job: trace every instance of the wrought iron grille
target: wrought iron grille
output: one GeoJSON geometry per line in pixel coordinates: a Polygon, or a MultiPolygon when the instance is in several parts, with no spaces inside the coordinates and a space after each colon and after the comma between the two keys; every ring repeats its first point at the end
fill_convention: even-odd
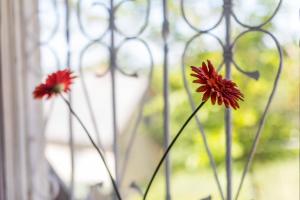
{"type": "MultiPolygon", "coordinates": [[[[37,48],[46,48],[52,54],[58,69],[63,66],[78,68],[81,84],[99,147],[105,151],[104,147],[101,140],[100,133],[91,99],[92,97],[87,88],[86,79],[83,70],[83,58],[91,47],[96,44],[104,47],[108,53],[108,68],[98,75],[100,78],[109,73],[112,90],[112,101],[110,106],[112,106],[113,138],[114,171],[117,184],[120,186],[127,170],[128,162],[139,127],[142,122],[143,111],[151,83],[154,64],[153,52],[147,39],[147,36],[143,35],[149,25],[152,0],[145,0],[144,8],[144,21],[135,34],[129,35],[120,29],[116,23],[118,10],[125,4],[136,1],[130,0],[125,0],[117,1],[113,0],[101,1],[89,1],[87,6],[87,1],[80,0],[76,1],[66,0],[62,1],[56,0],[50,0],[47,8],[53,12],[54,20],[53,28],[49,32],[48,36],[40,41],[37,48]],[[118,134],[117,101],[118,95],[116,91],[116,73],[120,73],[123,76],[137,78],[142,75],[137,70],[130,74],[117,63],[117,56],[123,46],[130,41],[136,41],[140,43],[145,47],[150,61],[146,75],[147,79],[147,86],[138,107],[138,113],[130,137],[129,142],[126,147],[123,160],[120,157],[120,143],[118,134]],[[107,18],[107,27],[103,32],[95,37],[90,34],[86,29],[82,10],[88,6],[93,7],[101,7],[107,18]],[[74,60],[74,51],[72,45],[72,33],[70,21],[75,21],[79,31],[88,42],[78,53],[78,61],[74,60]],[[66,48],[63,50],[56,49],[50,45],[51,41],[56,35],[64,33],[64,40],[66,48]],[[65,52],[63,56],[59,55],[61,52],[65,52]],[[64,57],[65,60],[60,59],[64,57]]],[[[280,0],[276,8],[269,18],[263,22],[255,26],[242,22],[236,14],[234,10],[234,0],[224,0],[221,15],[215,24],[209,28],[205,29],[201,29],[188,18],[186,12],[186,0],[180,0],[180,4],[181,14],[186,24],[194,31],[194,35],[190,39],[186,41],[181,59],[182,73],[184,85],[192,111],[196,103],[193,99],[186,75],[186,58],[188,49],[194,40],[204,35],[208,36],[217,41],[221,47],[223,52],[223,60],[219,66],[218,71],[225,67],[225,77],[231,79],[231,69],[234,68],[241,73],[241,76],[245,76],[259,81],[259,71],[247,71],[237,64],[233,56],[234,52],[234,48],[239,39],[248,34],[255,32],[259,32],[267,35],[275,42],[278,53],[279,63],[277,72],[267,104],[260,119],[253,143],[236,192],[234,193],[232,186],[232,114],[230,109],[226,109],[224,118],[226,139],[226,192],[222,187],[214,158],[210,149],[205,131],[198,116],[195,118],[209,161],[219,193],[221,199],[226,200],[238,199],[244,180],[251,165],[267,114],[276,89],[282,68],[282,54],[280,44],[274,35],[269,31],[265,27],[274,17],[280,8],[283,0],[280,0]],[[234,22],[246,29],[234,37],[232,33],[232,23],[234,22]],[[213,30],[222,27],[225,39],[213,33],[213,30]]],[[[163,101],[164,105],[163,118],[164,148],[168,146],[170,140],[169,73],[170,66],[169,61],[169,39],[172,34],[169,25],[171,20],[168,0],[160,0],[162,23],[161,28],[162,52],[163,84],[163,101]]],[[[71,158],[72,168],[70,194],[74,194],[74,151],[73,120],[70,114],[69,119],[69,143],[71,151],[71,158]]],[[[165,162],[165,170],[166,200],[172,199],[170,186],[171,176],[171,164],[168,157],[165,162]]],[[[51,113],[54,102],[52,102],[49,111],[46,115],[44,127],[51,116],[51,113]]],[[[69,96],[70,103],[74,102],[72,92],[69,96]]],[[[33,72],[39,74],[38,69],[33,69],[33,72]]],[[[39,14],[44,11],[36,11],[39,14]]]]}

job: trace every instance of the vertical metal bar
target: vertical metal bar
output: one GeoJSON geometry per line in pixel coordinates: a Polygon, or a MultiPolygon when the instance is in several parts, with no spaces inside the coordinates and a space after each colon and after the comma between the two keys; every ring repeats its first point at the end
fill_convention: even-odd
{"type": "MultiPolygon", "coordinates": [[[[169,52],[168,45],[169,26],[168,15],[168,9],[167,0],[162,0],[163,6],[163,15],[162,32],[164,51],[163,72],[163,89],[164,107],[164,111],[163,115],[164,121],[164,147],[165,151],[168,148],[169,144],[170,137],[169,110],[169,80],[168,59],[168,50],[169,52]]],[[[165,160],[165,176],[166,196],[166,200],[171,200],[170,185],[171,168],[170,167],[170,159],[169,155],[168,155],[165,160]]]]}
{"type": "MultiPolygon", "coordinates": [[[[0,200],[5,200],[6,198],[5,192],[6,194],[5,185],[5,154],[4,149],[5,151],[4,144],[4,125],[3,118],[4,120],[3,111],[3,105],[2,98],[3,100],[2,87],[2,72],[1,74],[2,68],[2,61],[1,39],[1,29],[0,32],[0,200]]],[[[1,13],[0,14],[0,23],[1,21],[1,13]]],[[[0,11],[1,12],[1,8],[0,11]]],[[[0,25],[1,27],[1,23],[0,25]]]]}
{"type": "MultiPolygon", "coordinates": [[[[228,107],[225,110],[225,123],[226,145],[226,169],[227,191],[227,200],[232,200],[232,126],[231,128],[232,120],[231,111],[228,107]]],[[[231,64],[232,60],[231,45],[231,18],[232,0],[224,0],[224,5],[225,27],[225,47],[224,51],[225,73],[225,77],[228,79],[232,78],[231,77],[231,64]]]]}
{"type": "Polygon", "coordinates": [[[112,102],[113,122],[113,149],[115,160],[115,178],[117,186],[118,188],[119,186],[119,181],[120,183],[119,176],[119,168],[118,170],[119,165],[119,161],[118,136],[117,121],[116,94],[116,88],[115,71],[116,65],[115,44],[115,34],[114,36],[115,27],[114,4],[114,0],[110,0],[110,16],[109,20],[110,38],[110,70],[111,74],[112,94],[112,102]]]}
{"type": "MultiPolygon", "coordinates": [[[[70,176],[71,174],[70,183],[70,200],[73,200],[74,198],[75,177],[75,161],[74,142],[74,137],[73,124],[73,120],[71,112],[69,112],[69,117],[68,115],[69,121],[69,143],[70,147],[71,163],[71,171],[70,176]]],[[[66,64],[67,68],[71,69],[71,61],[70,42],[70,11],[69,0],[65,0],[65,36],[67,49],[66,52],[66,64]]],[[[72,106],[72,94],[70,90],[68,97],[70,103],[72,106]]]]}

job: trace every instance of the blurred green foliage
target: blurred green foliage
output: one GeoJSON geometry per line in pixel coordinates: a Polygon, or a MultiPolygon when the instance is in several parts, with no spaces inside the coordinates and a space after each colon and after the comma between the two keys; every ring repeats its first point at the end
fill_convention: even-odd
{"type": "MultiPolygon", "coordinates": [[[[254,31],[241,37],[234,46],[234,61],[245,71],[258,71],[260,76],[257,81],[240,72],[232,65],[232,78],[238,85],[245,96],[245,101],[240,103],[241,108],[233,113],[233,159],[238,165],[243,164],[252,145],[260,120],[273,86],[279,63],[279,55],[274,42],[268,35],[254,31]]],[[[297,155],[299,142],[298,138],[299,128],[298,120],[299,108],[299,75],[297,65],[297,46],[293,43],[284,43],[283,48],[283,67],[278,87],[268,113],[257,150],[255,159],[260,162],[271,161],[297,155]]],[[[201,166],[209,167],[209,161],[204,148],[203,141],[196,123],[192,120],[172,151],[172,164],[174,169],[197,170],[201,166]]],[[[143,129],[153,140],[162,145],[163,137],[163,81],[163,70],[160,66],[155,68],[150,95],[144,112],[145,120],[143,129]]],[[[200,111],[198,115],[204,128],[212,152],[218,166],[224,166],[225,151],[224,108],[207,104],[200,111]]],[[[190,114],[192,109],[184,86],[182,68],[178,66],[170,66],[170,132],[173,137],[190,114]]],[[[196,86],[191,84],[192,80],[190,76],[190,65],[199,65],[208,58],[217,66],[222,62],[222,52],[209,40],[204,37],[196,38],[187,50],[184,64],[185,74],[195,105],[200,103],[202,95],[195,92],[196,86]]],[[[172,34],[176,42],[187,42],[188,38],[182,29],[180,21],[181,15],[178,11],[178,4],[170,4],[171,16],[173,20],[170,24],[172,34]]],[[[254,13],[243,19],[248,22],[254,23],[268,19],[273,9],[267,9],[269,13],[264,12],[265,8],[274,7],[274,1],[260,0],[262,7],[258,7],[260,12],[254,13]]],[[[271,22],[264,26],[267,31],[276,32],[274,24],[271,22]]],[[[233,39],[244,29],[233,27],[233,39]]],[[[202,17],[189,16],[196,21],[202,17]]],[[[220,72],[224,75],[224,65],[220,72]]],[[[170,60],[181,60],[170,57],[170,60]]],[[[217,15],[213,11],[210,15],[217,15]]],[[[244,13],[237,10],[240,15],[244,13]]],[[[238,0],[237,4],[243,2],[238,0]]]]}
{"type": "MultiPolygon", "coordinates": [[[[233,70],[233,74],[232,78],[238,85],[245,96],[245,101],[240,103],[241,109],[233,112],[233,159],[238,163],[244,163],[252,144],[261,117],[272,89],[274,80],[278,69],[279,60],[277,51],[271,40],[267,36],[260,33],[252,33],[238,40],[235,50],[235,60],[241,67],[244,71],[253,71],[258,70],[260,74],[259,80],[255,80],[246,76],[238,71],[232,66],[233,70]]],[[[292,59],[295,55],[296,49],[288,45],[284,47],[284,66],[276,93],[267,116],[265,125],[263,129],[256,155],[256,160],[263,161],[268,161],[278,159],[289,156],[296,155],[297,151],[297,144],[293,146],[293,141],[297,139],[298,127],[298,93],[296,85],[298,85],[298,79],[296,61],[292,59]]],[[[202,138],[194,120],[193,120],[185,130],[184,134],[179,140],[172,151],[172,163],[175,170],[180,169],[190,170],[199,169],[199,166],[208,166],[209,162],[203,144],[202,138]]],[[[199,117],[206,133],[210,147],[217,163],[220,166],[224,164],[225,148],[224,113],[224,108],[220,106],[213,106],[208,103],[204,107],[199,113],[199,117]]],[[[144,130],[149,135],[158,143],[162,144],[163,138],[163,118],[162,75],[163,73],[161,68],[155,68],[151,93],[144,113],[145,117],[144,130]]],[[[192,111],[183,82],[182,70],[179,68],[173,68],[170,72],[170,123],[172,137],[176,133],[192,111]]],[[[185,66],[186,75],[193,98],[196,105],[200,103],[202,95],[195,92],[196,86],[191,84],[190,70],[189,65],[201,65],[201,62],[210,58],[216,66],[220,57],[220,52],[214,51],[210,52],[194,52],[191,59],[187,58],[187,62],[185,66]]],[[[224,66],[220,72],[224,75],[224,66]]]]}

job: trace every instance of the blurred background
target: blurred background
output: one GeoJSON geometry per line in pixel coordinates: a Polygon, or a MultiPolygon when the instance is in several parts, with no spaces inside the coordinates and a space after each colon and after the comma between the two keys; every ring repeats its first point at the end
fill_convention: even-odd
{"type": "MultiPolygon", "coordinates": [[[[192,84],[189,65],[200,66],[202,62],[208,59],[225,75],[224,54],[226,27],[223,9],[227,9],[222,0],[176,0],[172,1],[152,0],[99,1],[91,0],[32,0],[29,4],[2,3],[1,14],[3,21],[1,31],[5,33],[5,25],[15,27],[11,31],[19,34],[15,45],[20,44],[24,52],[16,53],[24,64],[15,70],[8,66],[1,69],[4,104],[3,118],[7,119],[5,115],[10,113],[4,102],[9,102],[11,107],[25,105],[25,110],[16,117],[28,126],[21,135],[10,140],[4,138],[4,142],[19,145],[20,151],[25,150],[21,156],[6,155],[6,159],[24,160],[25,193],[29,199],[112,199],[112,186],[100,158],[76,120],[71,117],[63,101],[59,97],[40,102],[32,100],[31,93],[38,82],[45,80],[47,74],[69,67],[78,76],[68,97],[74,109],[92,134],[95,141],[103,151],[113,174],[117,171],[117,178],[124,199],[133,200],[141,199],[140,193],[144,190],[163,152],[164,146],[176,133],[203,96],[195,92],[196,86],[192,84]],[[5,79],[24,93],[23,102],[10,102],[9,86],[5,79]],[[10,14],[5,8],[12,8],[12,13],[19,13],[15,25],[8,24],[10,14]],[[6,73],[13,77],[16,72],[21,78],[17,84],[7,77],[6,73]]],[[[241,180],[242,173],[258,129],[262,128],[260,138],[253,161],[245,180],[239,198],[243,200],[266,200],[299,199],[299,47],[300,24],[299,15],[300,2],[288,0],[255,0],[251,1],[233,0],[230,6],[232,10],[230,35],[233,46],[232,80],[236,82],[245,96],[245,101],[240,103],[240,109],[232,111],[232,127],[233,191],[235,195],[241,180]],[[270,99],[271,103],[267,112],[264,126],[259,125],[270,99]],[[282,70],[277,84],[277,74],[282,60],[282,70]],[[276,45],[280,44],[282,55],[276,45]],[[269,98],[275,88],[275,95],[269,98]]],[[[204,134],[216,165],[216,169],[222,190],[226,194],[225,151],[225,108],[208,104],[197,114],[198,120],[192,120],[172,150],[169,159],[169,167],[167,171],[162,167],[153,184],[148,199],[153,200],[166,199],[166,191],[170,191],[172,200],[212,198],[222,200],[212,169],[203,138],[204,134]]],[[[5,63],[5,34],[2,34],[1,50],[3,67],[5,63]]],[[[4,147],[8,153],[10,147],[4,147]]],[[[11,51],[22,51],[17,48],[11,51]]],[[[8,199],[24,199],[16,197],[8,199]]]]}

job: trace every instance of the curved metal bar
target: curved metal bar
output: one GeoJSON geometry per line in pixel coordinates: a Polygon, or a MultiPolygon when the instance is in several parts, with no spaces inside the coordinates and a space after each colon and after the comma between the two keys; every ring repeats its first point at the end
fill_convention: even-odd
{"type": "Polygon", "coordinates": [[[221,70],[224,65],[224,60],[222,60],[222,61],[219,65],[217,69],[218,72],[221,71],[221,70]]]}
{"type": "MultiPolygon", "coordinates": [[[[244,180],[249,170],[251,164],[253,160],[259,140],[261,135],[262,129],[264,125],[266,116],[272,101],[274,97],[275,92],[278,85],[278,82],[281,74],[283,63],[283,58],[281,46],[275,36],[270,32],[266,30],[260,29],[256,30],[262,32],[263,32],[271,37],[275,43],[279,54],[279,61],[278,70],[275,78],[274,81],[272,90],[267,102],[265,109],[259,122],[258,128],[250,151],[246,163],[245,167],[243,171],[242,175],[238,188],[235,198],[235,200],[239,199],[238,198],[243,185],[244,180]]],[[[249,31],[245,31],[245,33],[253,31],[251,30],[247,30],[249,31]]]]}
{"type": "MultiPolygon", "coordinates": [[[[209,146],[204,128],[197,115],[195,115],[195,119],[201,135],[203,140],[204,145],[207,155],[208,155],[211,167],[212,168],[214,177],[217,184],[218,190],[220,194],[222,200],[226,200],[225,199],[221,185],[219,178],[215,161],[209,146]]],[[[210,35],[218,41],[223,48],[224,50],[224,46],[221,40],[216,36],[210,33],[199,33],[195,35],[186,43],[182,57],[182,73],[184,85],[186,92],[187,92],[189,101],[191,105],[192,110],[195,110],[196,106],[191,94],[188,84],[185,71],[185,56],[188,48],[191,42],[195,39],[203,34],[207,34],[210,35]]],[[[218,68],[221,69],[222,66],[224,62],[222,60],[222,62],[218,68]]]]}
{"type": "Polygon", "coordinates": [[[204,30],[198,28],[191,23],[188,19],[186,15],[184,7],[185,3],[185,1],[183,0],[180,1],[181,12],[184,20],[189,26],[191,28],[198,33],[206,33],[216,28],[221,22],[224,16],[224,11],[223,9],[219,19],[218,20],[212,27],[206,29],[202,29],[204,30]]]}
{"type": "Polygon", "coordinates": [[[60,16],[59,18],[59,12],[56,0],[52,0],[53,8],[53,9],[55,13],[55,25],[53,29],[48,37],[48,38],[43,41],[40,41],[39,44],[42,45],[48,44],[52,39],[58,31],[59,27],[60,19],[59,21],[60,16]]]}
{"type": "MultiPolygon", "coordinates": [[[[100,41],[102,40],[91,40],[93,41],[89,41],[91,42],[89,43],[81,50],[79,58],[79,69],[81,73],[82,71],[82,63],[83,57],[87,50],[93,45],[98,43],[99,44],[107,48],[108,49],[110,48],[104,43],[100,41]]],[[[95,75],[98,77],[102,77],[106,75],[109,71],[109,68],[107,68],[103,73],[95,75]]]]}
{"type": "MultiPolygon", "coordinates": [[[[76,6],[77,11],[76,14],[78,22],[79,28],[82,33],[88,40],[93,41],[98,41],[102,40],[104,36],[108,33],[109,27],[108,25],[104,32],[97,37],[94,38],[89,35],[86,31],[83,25],[81,17],[82,16],[81,12],[82,0],[78,0],[77,7],[76,6]]],[[[100,6],[104,8],[109,14],[110,12],[110,8],[105,5],[104,3],[100,2],[95,2],[91,5],[94,6],[100,6]]]]}
{"type": "Polygon", "coordinates": [[[102,2],[93,2],[92,5],[93,6],[97,5],[102,7],[106,9],[108,12],[110,9],[107,5],[102,2]]]}
{"type": "MultiPolygon", "coordinates": [[[[50,35],[43,41],[35,41],[37,40],[32,37],[32,34],[28,33],[28,29],[27,28],[24,30],[26,35],[26,39],[29,40],[31,40],[33,42],[33,46],[29,49],[26,51],[26,59],[30,59],[31,56],[33,56],[35,51],[39,51],[42,46],[49,49],[49,50],[54,57],[56,63],[56,67],[58,71],[59,70],[61,65],[60,66],[60,62],[56,52],[49,44],[49,43],[53,38],[58,31],[60,22],[60,20],[58,8],[56,0],[52,0],[53,9],[55,13],[55,23],[54,27],[51,32],[50,30],[50,35]]],[[[38,69],[31,67],[33,66],[28,66],[29,68],[33,73],[35,75],[38,77],[39,77],[43,74],[42,70],[38,70],[38,69]]],[[[30,21],[35,15],[39,15],[40,11],[38,9],[34,11],[26,21],[27,24],[31,22],[30,21]]]]}
{"type": "Polygon", "coordinates": [[[271,21],[277,13],[280,7],[281,7],[282,1],[283,0],[279,0],[279,2],[276,8],[270,17],[265,21],[260,24],[255,26],[246,24],[240,21],[239,18],[238,18],[233,10],[232,11],[231,13],[235,21],[240,25],[245,28],[250,28],[248,29],[256,28],[260,28],[262,27],[271,21]]]}
{"type": "Polygon", "coordinates": [[[260,74],[258,70],[252,71],[246,71],[241,68],[233,59],[232,61],[233,65],[235,66],[238,71],[247,76],[256,80],[258,80],[260,76],[260,74]]]}
{"type": "MultiPolygon", "coordinates": [[[[146,13],[144,21],[144,23],[141,27],[137,32],[138,33],[136,33],[131,36],[126,35],[126,34],[117,27],[115,23],[115,27],[114,27],[116,31],[117,32],[124,37],[129,39],[130,38],[135,38],[139,36],[143,33],[147,26],[149,22],[150,10],[151,5],[151,1],[149,0],[147,0],[147,6],[146,13]]],[[[122,5],[127,2],[132,2],[136,0],[122,0],[124,1],[120,1],[114,8],[114,12],[118,12],[117,11],[121,5],[122,5]]]]}
{"type": "Polygon", "coordinates": [[[91,100],[86,84],[82,70],[81,68],[80,70],[81,78],[81,82],[84,94],[87,104],[90,115],[92,122],[93,125],[96,133],[96,139],[98,147],[104,152],[105,152],[105,150],[101,141],[100,137],[100,133],[96,120],[96,118],[93,111],[91,100]]]}
{"type": "Polygon", "coordinates": [[[199,199],[201,200],[211,200],[212,199],[211,195],[208,196],[204,198],[199,199]]]}
{"type": "MultiPolygon", "coordinates": [[[[49,36],[45,39],[43,41],[41,40],[37,42],[34,42],[38,47],[42,45],[48,44],[53,38],[58,31],[60,22],[60,20],[58,8],[56,0],[52,0],[53,9],[55,13],[55,24],[53,28],[50,32],[49,36]]],[[[30,15],[31,16],[26,19],[26,24],[29,24],[31,19],[35,17],[35,15],[39,15],[40,12],[38,8],[37,10],[30,15]]],[[[33,34],[28,33],[28,29],[25,29],[26,38],[27,40],[36,41],[36,39],[32,37],[33,34]]]]}
{"type": "MultiPolygon", "coordinates": [[[[108,45],[107,45],[101,41],[101,39],[99,40],[95,40],[89,41],[91,42],[87,44],[81,51],[79,57],[79,66],[83,65],[82,64],[83,57],[86,52],[91,46],[95,44],[99,44],[107,48],[108,49],[109,49],[108,45]]],[[[101,77],[107,74],[109,70],[109,68],[108,68],[101,74],[97,74],[97,77],[101,77]]]]}
{"type": "MultiPolygon", "coordinates": [[[[256,80],[258,80],[260,75],[259,71],[255,70],[257,71],[246,71],[241,68],[236,62],[234,59],[235,58],[232,58],[232,62],[234,66],[235,66],[237,70],[243,74],[245,74],[247,76],[256,80]]],[[[252,28],[248,29],[238,34],[234,40],[231,45],[231,48],[233,48],[241,37],[248,33],[253,32],[259,32],[264,33],[263,29],[257,28],[252,28]]]]}
{"type": "MultiPolygon", "coordinates": [[[[207,35],[210,36],[218,41],[219,45],[222,47],[223,51],[225,47],[222,41],[219,37],[212,33],[208,32],[200,32],[202,33],[198,33],[191,37],[186,43],[182,57],[182,61],[184,61],[184,59],[186,52],[188,49],[190,45],[194,40],[203,35],[207,35]]],[[[224,60],[222,60],[218,67],[217,71],[220,71],[221,70],[223,65],[224,65],[224,60]]],[[[184,64],[183,62],[182,65],[184,64]]]]}
{"type": "Polygon", "coordinates": [[[127,2],[133,2],[136,0],[123,0],[121,1],[114,6],[114,10],[116,11],[121,5],[127,2]]]}
{"type": "Polygon", "coordinates": [[[186,51],[191,43],[197,38],[203,35],[207,35],[212,37],[212,38],[216,39],[222,48],[224,49],[225,47],[222,41],[219,37],[212,33],[208,32],[200,32],[202,33],[198,33],[191,37],[187,42],[185,46],[184,52],[185,51],[186,51]]]}
{"type": "MultiPolygon", "coordinates": [[[[133,40],[137,41],[141,43],[145,46],[148,53],[150,57],[150,69],[152,64],[153,66],[153,57],[151,53],[150,47],[148,45],[145,40],[142,39],[137,37],[132,37],[134,38],[127,38],[123,39],[115,49],[116,55],[117,55],[120,49],[125,43],[130,41],[133,40]]],[[[124,75],[126,76],[137,77],[138,75],[138,71],[136,71],[132,73],[128,73],[123,70],[118,64],[116,61],[115,66],[116,64],[116,69],[124,75]]]]}
{"type": "Polygon", "coordinates": [[[141,188],[137,183],[133,182],[129,185],[131,186],[129,187],[136,191],[139,195],[139,196],[143,197],[143,192],[141,188]]]}
{"type": "MultiPolygon", "coordinates": [[[[103,145],[100,138],[100,133],[93,110],[91,100],[89,93],[87,89],[85,78],[82,68],[82,63],[84,54],[89,48],[90,47],[95,44],[98,43],[108,48],[109,47],[100,41],[93,41],[86,45],[85,47],[81,52],[79,58],[79,71],[81,75],[81,82],[84,94],[87,104],[90,115],[96,134],[97,144],[102,151],[104,151],[103,145]]],[[[108,68],[101,76],[106,75],[109,70],[108,68]]]]}
{"type": "Polygon", "coordinates": [[[122,75],[136,78],[138,77],[138,72],[129,73],[125,72],[122,68],[117,68],[117,69],[122,75]]]}
{"type": "Polygon", "coordinates": [[[147,94],[151,86],[151,83],[153,75],[153,71],[154,65],[153,56],[151,52],[150,48],[146,42],[145,41],[145,45],[149,54],[150,58],[150,71],[148,77],[148,81],[147,86],[142,97],[142,99],[139,105],[137,120],[131,133],[130,139],[125,151],[125,156],[124,161],[122,166],[122,170],[120,174],[121,175],[120,179],[120,183],[122,183],[122,181],[124,178],[128,164],[131,153],[135,140],[137,133],[142,117],[143,113],[143,109],[145,105],[147,98],[147,94]]]}

